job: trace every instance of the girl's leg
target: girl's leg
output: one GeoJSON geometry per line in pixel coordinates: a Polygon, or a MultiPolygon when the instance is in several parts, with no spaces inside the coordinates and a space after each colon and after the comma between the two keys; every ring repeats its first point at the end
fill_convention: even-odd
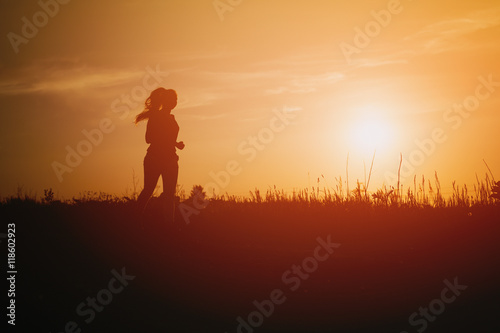
{"type": "Polygon", "coordinates": [[[175,206],[174,208],[175,200],[175,194],[177,182],[178,174],[178,162],[175,160],[169,161],[165,164],[165,167],[162,171],[163,191],[162,195],[164,202],[164,211],[166,219],[170,221],[174,221],[174,214],[175,206]]]}
{"type": "Polygon", "coordinates": [[[147,153],[144,159],[144,187],[139,196],[137,202],[137,208],[139,213],[142,214],[144,211],[148,201],[153,193],[159,178],[160,174],[160,170],[152,157],[147,153]]]}

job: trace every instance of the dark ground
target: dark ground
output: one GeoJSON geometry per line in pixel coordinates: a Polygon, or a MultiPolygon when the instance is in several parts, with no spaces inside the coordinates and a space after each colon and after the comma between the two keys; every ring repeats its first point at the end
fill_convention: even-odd
{"type": "MultiPolygon", "coordinates": [[[[131,205],[93,202],[74,205],[55,204],[47,205],[13,201],[1,206],[2,234],[7,232],[6,224],[15,222],[18,275],[16,285],[16,332],[134,332],[238,332],[238,316],[246,319],[256,308],[253,302],[268,300],[273,290],[280,289],[286,299],[283,304],[274,305],[273,313],[253,332],[419,332],[423,332],[423,323],[410,325],[409,316],[441,297],[445,279],[468,287],[426,326],[425,332],[499,332],[500,294],[500,207],[433,209],[368,209],[360,207],[297,207],[290,204],[214,204],[186,224],[180,219],[172,224],[150,222],[146,231],[141,231],[133,217],[131,205]],[[296,290],[282,280],[282,274],[313,254],[319,237],[326,239],[341,245],[305,279],[300,279],[300,287],[296,290]],[[113,269],[134,277],[87,323],[91,316],[76,313],[79,305],[108,287],[113,269]],[[68,324],[72,321],[79,327],[74,329],[68,324]]],[[[2,254],[6,254],[6,241],[0,244],[2,254]]],[[[245,333],[253,330],[240,329],[245,333]]]]}

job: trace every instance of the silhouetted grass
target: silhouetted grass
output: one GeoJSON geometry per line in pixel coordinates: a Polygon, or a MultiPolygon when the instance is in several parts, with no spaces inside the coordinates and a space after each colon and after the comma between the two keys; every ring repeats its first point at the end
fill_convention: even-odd
{"type": "MultiPolygon", "coordinates": [[[[393,186],[383,186],[370,193],[364,183],[357,181],[355,189],[349,190],[342,177],[335,178],[336,183],[334,187],[322,186],[318,177],[316,186],[287,192],[274,186],[263,193],[257,188],[250,192],[248,197],[224,194],[208,196],[201,185],[194,186],[188,197],[182,187],[178,185],[177,194],[178,200],[189,204],[195,196],[199,196],[208,201],[210,206],[214,204],[219,207],[235,204],[293,205],[298,207],[339,206],[410,208],[445,208],[483,206],[496,205],[500,203],[500,182],[495,182],[492,175],[486,174],[482,181],[477,176],[471,192],[466,184],[459,185],[456,181],[452,182],[453,192],[446,198],[442,193],[437,171],[433,180],[427,179],[423,176],[419,181],[415,175],[413,181],[413,188],[404,189],[403,185],[398,189],[393,186]]],[[[0,199],[2,205],[20,204],[33,205],[39,204],[46,205],[56,204],[73,205],[106,204],[120,205],[135,202],[138,196],[137,184],[134,184],[133,191],[120,196],[103,192],[91,191],[80,192],[78,196],[64,200],[57,199],[51,188],[44,190],[44,196],[40,198],[31,192],[19,187],[16,195],[0,199]]],[[[158,187],[152,199],[153,203],[157,199],[158,187]]]]}

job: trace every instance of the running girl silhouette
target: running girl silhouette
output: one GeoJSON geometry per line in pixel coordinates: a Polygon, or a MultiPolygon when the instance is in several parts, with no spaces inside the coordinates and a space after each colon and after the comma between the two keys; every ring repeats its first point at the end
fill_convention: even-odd
{"type": "Polygon", "coordinates": [[[148,202],[154,191],[160,175],[162,176],[163,188],[163,192],[160,197],[167,220],[173,221],[174,213],[174,200],[178,174],[178,156],[176,153],[176,148],[182,150],[185,146],[183,142],[177,142],[179,127],[174,117],[170,112],[177,106],[177,93],[173,90],[160,87],[153,91],[150,96],[146,99],[144,111],[137,115],[135,120],[135,124],[147,119],[146,142],[150,144],[144,159],[144,187],[138,198],[137,204],[138,212],[142,217],[148,202]]]}

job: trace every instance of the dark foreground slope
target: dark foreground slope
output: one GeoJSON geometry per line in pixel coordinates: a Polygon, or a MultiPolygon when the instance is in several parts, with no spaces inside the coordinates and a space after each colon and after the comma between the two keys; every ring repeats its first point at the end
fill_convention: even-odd
{"type": "MultiPolygon", "coordinates": [[[[500,324],[497,319],[500,312],[500,211],[498,207],[433,209],[376,209],[351,206],[306,208],[287,204],[214,204],[192,218],[188,225],[181,218],[171,225],[157,221],[153,211],[146,231],[140,231],[130,204],[89,202],[75,205],[56,204],[48,205],[13,201],[1,207],[2,233],[6,233],[6,224],[15,222],[18,275],[16,286],[16,332],[175,332],[499,332],[500,324]]],[[[5,241],[1,243],[2,253],[6,253],[5,241]]]]}

